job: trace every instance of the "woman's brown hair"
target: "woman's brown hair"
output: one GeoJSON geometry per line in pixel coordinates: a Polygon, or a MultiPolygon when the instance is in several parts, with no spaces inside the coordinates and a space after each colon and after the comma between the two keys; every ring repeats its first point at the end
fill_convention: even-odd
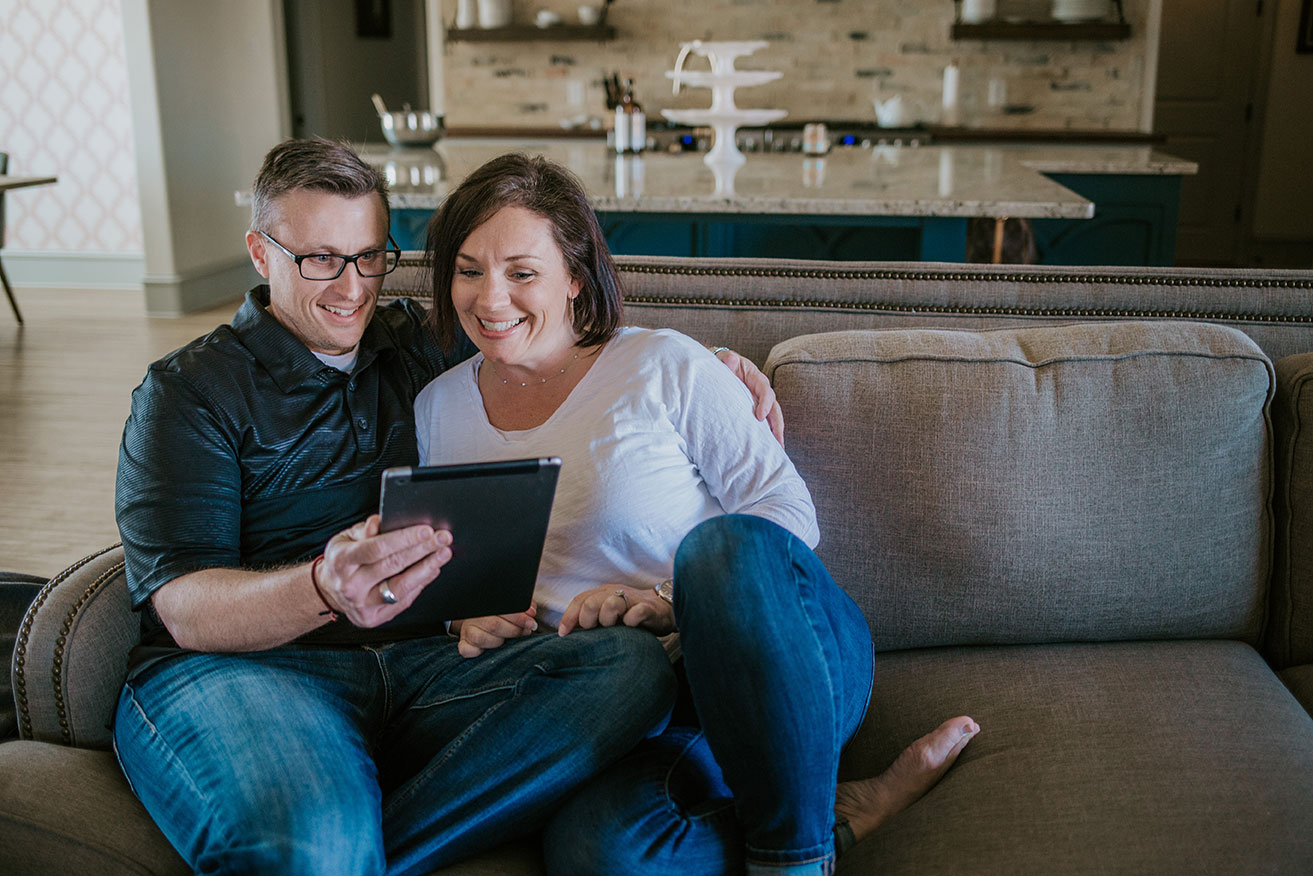
{"type": "Polygon", "coordinates": [[[569,170],[543,157],[512,153],[492,159],[466,177],[442,203],[428,225],[426,255],[432,274],[433,299],[428,321],[444,349],[455,350],[461,328],[450,297],[457,253],[470,234],[505,206],[519,206],[547,219],[569,275],[582,286],[573,306],[573,327],[580,336],[579,346],[592,346],[608,340],[621,325],[623,306],[618,276],[601,227],[580,182],[569,170]]]}

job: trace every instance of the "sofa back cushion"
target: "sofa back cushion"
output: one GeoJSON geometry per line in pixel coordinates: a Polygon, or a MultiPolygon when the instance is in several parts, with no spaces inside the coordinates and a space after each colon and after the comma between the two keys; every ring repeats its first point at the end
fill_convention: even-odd
{"type": "Polygon", "coordinates": [[[953,645],[1221,637],[1256,642],[1261,632],[1270,562],[1271,443],[1268,410],[1273,387],[1272,363],[1238,330],[1203,323],[1123,322],[977,332],[932,330],[847,331],[797,337],[775,346],[766,365],[784,409],[789,452],[810,487],[821,523],[819,554],[837,580],[864,608],[879,650],[953,645]]]}

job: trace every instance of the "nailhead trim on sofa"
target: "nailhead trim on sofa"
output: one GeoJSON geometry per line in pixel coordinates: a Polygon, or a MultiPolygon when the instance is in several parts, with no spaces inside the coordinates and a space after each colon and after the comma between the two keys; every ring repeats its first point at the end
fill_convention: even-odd
{"type": "MultiPolygon", "coordinates": [[[[26,686],[25,669],[28,646],[35,613],[58,584],[95,559],[119,547],[117,543],[84,557],[50,580],[40,591],[29,607],[20,630],[14,653],[14,691],[22,738],[32,738],[33,733],[26,686]]],[[[91,584],[71,609],[62,626],[55,650],[54,689],[58,718],[65,744],[72,744],[71,730],[60,682],[62,675],[64,648],[71,624],[81,607],[103,584],[122,571],[124,564],[120,561],[91,584]]]]}

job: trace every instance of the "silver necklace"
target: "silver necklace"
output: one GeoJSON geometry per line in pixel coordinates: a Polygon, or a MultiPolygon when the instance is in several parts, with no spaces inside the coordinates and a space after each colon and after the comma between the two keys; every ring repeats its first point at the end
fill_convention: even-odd
{"type": "MultiPolygon", "coordinates": [[[[579,353],[575,352],[571,360],[555,374],[541,378],[537,383],[515,381],[520,387],[539,386],[548,382],[565,373],[579,358],[579,353]]],[[[488,360],[495,374],[505,386],[513,383],[509,379],[501,377],[500,372],[495,362],[488,360]]]]}

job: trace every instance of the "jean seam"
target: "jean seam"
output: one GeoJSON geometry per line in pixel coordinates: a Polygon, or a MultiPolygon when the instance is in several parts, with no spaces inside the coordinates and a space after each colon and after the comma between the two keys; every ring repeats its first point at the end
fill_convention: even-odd
{"type": "MultiPolygon", "coordinates": [[[[823,648],[815,629],[815,612],[809,609],[806,600],[803,596],[801,583],[806,577],[800,574],[794,550],[796,537],[790,534],[785,541],[785,547],[794,584],[793,591],[797,596],[799,603],[808,619],[808,632],[816,649],[823,653],[823,648]]],[[[824,674],[830,698],[835,714],[835,719],[832,723],[832,751],[839,752],[846,741],[839,739],[841,718],[837,693],[837,687],[832,671],[827,669],[824,674]]]]}
{"type": "Polygon", "coordinates": [[[791,860],[787,861],[756,858],[752,856],[756,854],[798,854],[797,850],[765,850],[757,849],[749,845],[745,845],[747,852],[747,859],[749,863],[760,866],[781,867],[804,865],[828,860],[833,856],[833,852],[826,850],[825,844],[804,849],[801,853],[810,856],[800,860],[791,860]],[[820,848],[819,852],[812,851],[820,848]]]}
{"type": "Polygon", "coordinates": [[[445,750],[439,758],[431,762],[420,772],[414,775],[408,783],[409,786],[405,792],[393,795],[389,800],[384,812],[386,822],[387,810],[392,809],[396,803],[412,799],[418,788],[427,782],[430,777],[448,762],[452,755],[460,749],[461,745],[472,733],[483,725],[487,719],[503,705],[504,701],[495,704],[487,709],[480,717],[467,726],[462,733],[446,746],[445,750]]]}
{"type": "MultiPolygon", "coordinates": [[[[481,687],[463,690],[425,703],[411,705],[412,709],[426,709],[440,706],[459,701],[477,698],[487,694],[511,689],[517,696],[520,692],[520,687],[530,673],[526,671],[517,677],[510,679],[486,683],[481,687]]],[[[540,662],[532,665],[530,670],[535,670],[543,676],[551,676],[554,671],[552,667],[540,662]]]]}
{"type": "Polygon", "coordinates": [[[663,790],[669,814],[677,820],[685,822],[698,822],[717,814],[734,805],[732,797],[722,806],[698,815],[691,815],[684,809],[676,805],[670,790],[671,778],[679,766],[685,759],[689,750],[705,735],[699,730],[684,746],[668,768],[663,779],[663,790]]]}
{"type": "MultiPolygon", "coordinates": [[[[503,700],[492,705],[473,721],[454,739],[446,745],[440,757],[430,762],[423,770],[412,777],[405,792],[392,796],[384,807],[384,815],[398,803],[412,799],[420,786],[424,785],[433,774],[444,766],[461,747],[464,741],[485,724],[489,717],[511,700],[503,700]]],[[[514,684],[503,684],[480,690],[479,694],[510,688],[512,700],[520,695],[520,686],[526,679],[522,678],[514,684]]],[[[441,703],[448,703],[458,699],[464,699],[474,694],[445,699],[441,703]]],[[[440,704],[435,703],[415,707],[427,709],[440,704]]],[[[535,665],[535,669],[542,669],[539,665],[535,665]]]]}
{"type": "MultiPolygon", "coordinates": [[[[129,682],[125,687],[131,706],[148,729],[151,736],[164,750],[165,755],[172,764],[177,773],[183,776],[192,792],[210,814],[210,825],[218,825],[223,834],[225,844],[230,846],[233,842],[230,826],[216,816],[220,809],[213,805],[212,798],[200,788],[182,760],[178,758],[171,744],[167,742],[164,735],[149,718],[137,699],[134,687],[129,682]]],[[[122,761],[120,757],[120,767],[122,770],[122,761]]],[[[129,786],[133,787],[129,778],[129,786]]],[[[118,756],[116,741],[115,748],[118,756]]],[[[126,778],[127,773],[123,771],[126,778]]]]}
{"type": "Polygon", "coordinates": [[[365,644],[364,649],[374,656],[383,690],[384,701],[382,714],[390,715],[392,711],[393,693],[390,675],[381,650],[365,644]]]}

